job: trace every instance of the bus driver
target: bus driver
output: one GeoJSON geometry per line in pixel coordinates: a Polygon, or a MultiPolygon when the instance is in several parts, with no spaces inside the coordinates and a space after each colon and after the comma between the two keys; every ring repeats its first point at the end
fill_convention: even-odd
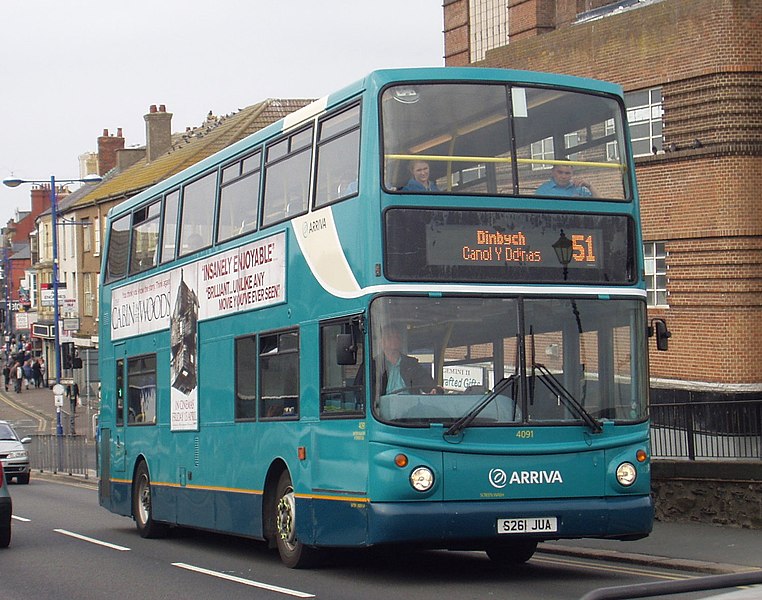
{"type": "Polygon", "coordinates": [[[407,390],[416,393],[434,394],[439,391],[430,374],[422,364],[415,358],[402,353],[402,337],[400,329],[396,326],[392,325],[383,328],[381,338],[384,365],[381,381],[381,389],[384,394],[394,393],[407,390]]]}

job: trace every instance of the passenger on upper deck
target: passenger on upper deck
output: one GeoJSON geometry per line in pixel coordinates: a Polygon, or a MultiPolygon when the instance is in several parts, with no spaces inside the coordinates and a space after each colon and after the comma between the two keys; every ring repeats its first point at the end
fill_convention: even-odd
{"type": "Polygon", "coordinates": [[[409,170],[412,176],[405,186],[400,189],[403,191],[413,191],[417,192],[434,191],[439,191],[435,182],[429,180],[430,170],[428,162],[421,160],[413,160],[409,165],[409,170]]]}
{"type": "Polygon", "coordinates": [[[581,197],[597,197],[598,195],[590,182],[580,177],[574,177],[572,164],[557,164],[552,167],[550,180],[537,187],[535,195],[552,196],[581,197]]]}

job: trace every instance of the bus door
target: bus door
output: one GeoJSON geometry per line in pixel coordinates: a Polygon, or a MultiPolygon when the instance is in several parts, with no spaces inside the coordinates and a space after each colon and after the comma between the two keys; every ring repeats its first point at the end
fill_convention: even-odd
{"type": "MultiPolygon", "coordinates": [[[[117,358],[115,362],[115,384],[114,391],[115,397],[113,401],[115,422],[114,420],[114,429],[111,435],[110,453],[111,455],[111,470],[118,478],[122,477],[125,471],[126,465],[125,420],[125,358],[117,358]]],[[[121,350],[120,355],[124,350],[124,346],[120,345],[114,349],[118,351],[121,350]]]]}
{"type": "MultiPolygon", "coordinates": [[[[313,430],[315,454],[312,473],[313,491],[317,493],[336,492],[353,496],[365,496],[367,492],[367,459],[366,426],[364,341],[360,316],[322,323],[320,327],[320,421],[313,430]]],[[[356,509],[341,516],[345,524],[334,533],[342,539],[331,539],[332,543],[356,543],[361,540],[365,527],[365,515],[356,509]]]]}

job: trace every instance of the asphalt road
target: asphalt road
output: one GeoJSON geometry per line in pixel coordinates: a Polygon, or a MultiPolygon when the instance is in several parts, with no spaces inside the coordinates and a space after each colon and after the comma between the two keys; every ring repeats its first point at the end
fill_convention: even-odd
{"type": "MultiPolygon", "coordinates": [[[[97,505],[97,495],[92,486],[33,477],[30,486],[10,485],[14,503],[13,537],[10,549],[0,551],[0,595],[4,600],[87,599],[120,597],[124,595],[163,599],[184,598],[264,599],[313,597],[334,600],[400,600],[509,598],[513,600],[544,599],[574,599],[600,587],[695,577],[688,573],[650,567],[539,553],[526,565],[510,570],[499,570],[480,552],[399,552],[344,551],[333,553],[322,568],[306,571],[290,570],[281,565],[276,553],[267,549],[265,543],[179,528],[165,540],[146,540],[139,537],[130,519],[111,514],[97,505]]],[[[709,596],[706,592],[672,598],[699,598],[709,596]]]]}

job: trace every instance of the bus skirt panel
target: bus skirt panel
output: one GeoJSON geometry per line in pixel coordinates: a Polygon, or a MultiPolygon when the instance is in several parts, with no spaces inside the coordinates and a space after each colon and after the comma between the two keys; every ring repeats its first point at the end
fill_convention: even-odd
{"type": "Polygon", "coordinates": [[[583,499],[473,502],[373,503],[368,506],[368,545],[401,542],[421,543],[444,547],[457,546],[458,541],[506,541],[527,537],[540,540],[583,538],[636,539],[647,536],[652,530],[653,506],[650,496],[620,497],[583,499]]]}

